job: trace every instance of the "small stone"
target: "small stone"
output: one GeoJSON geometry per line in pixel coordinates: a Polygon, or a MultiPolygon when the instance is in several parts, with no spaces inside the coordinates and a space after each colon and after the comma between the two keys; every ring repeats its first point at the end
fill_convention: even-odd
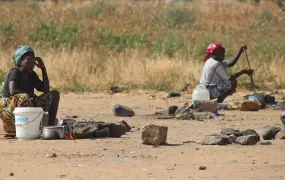
{"type": "Polygon", "coordinates": [[[9,176],[14,176],[14,174],[15,173],[11,172],[10,171],[9,176]]]}
{"type": "Polygon", "coordinates": [[[115,116],[122,117],[131,117],[135,115],[135,112],[130,108],[129,107],[117,104],[113,109],[113,113],[115,116]]]}
{"type": "Polygon", "coordinates": [[[224,145],[231,144],[231,141],[229,140],[229,136],[220,134],[214,134],[210,135],[207,135],[202,142],[202,145],[224,145]]]}
{"type": "Polygon", "coordinates": [[[52,153],[50,154],[46,154],[46,157],[49,158],[56,158],[57,156],[57,154],[56,153],[52,153]]]}
{"type": "Polygon", "coordinates": [[[168,98],[176,97],[180,97],[182,95],[180,93],[174,92],[169,92],[169,93],[167,97],[168,98]]]}
{"type": "Polygon", "coordinates": [[[181,142],[184,144],[192,143],[196,143],[196,141],[189,140],[185,140],[181,142]]]}
{"type": "Polygon", "coordinates": [[[238,144],[245,145],[254,145],[260,140],[260,136],[258,135],[248,135],[244,136],[241,136],[236,139],[236,141],[238,144]]]}
{"type": "Polygon", "coordinates": [[[284,128],[280,130],[275,137],[277,139],[285,139],[285,128],[284,128]]]}
{"type": "Polygon", "coordinates": [[[269,141],[261,141],[257,143],[260,145],[269,145],[273,144],[269,141]]]}
{"type": "Polygon", "coordinates": [[[274,127],[268,126],[266,127],[262,130],[261,136],[262,136],[264,140],[270,140],[275,139],[276,134],[282,129],[279,127],[274,127]]]}
{"type": "Polygon", "coordinates": [[[200,165],[199,170],[206,170],[206,166],[201,166],[200,165]]]}
{"type": "Polygon", "coordinates": [[[170,106],[168,109],[168,115],[174,115],[176,111],[178,108],[177,106],[170,106]]]}
{"type": "Polygon", "coordinates": [[[143,144],[150,145],[157,145],[166,144],[167,136],[168,127],[164,126],[154,125],[155,124],[151,124],[143,127],[142,136],[143,144]]]}

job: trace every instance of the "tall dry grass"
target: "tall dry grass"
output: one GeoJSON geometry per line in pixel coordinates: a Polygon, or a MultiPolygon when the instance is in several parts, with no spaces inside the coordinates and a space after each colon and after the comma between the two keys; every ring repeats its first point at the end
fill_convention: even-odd
{"type": "MultiPolygon", "coordinates": [[[[200,64],[196,63],[192,60],[180,58],[171,58],[161,55],[156,55],[152,57],[143,57],[138,50],[130,51],[114,55],[110,54],[105,60],[100,59],[95,52],[90,49],[82,50],[75,49],[71,50],[57,50],[51,49],[47,52],[39,50],[36,51],[37,56],[42,57],[47,68],[52,87],[68,91],[93,91],[104,90],[109,87],[114,86],[121,86],[127,88],[146,88],[164,90],[178,89],[187,83],[196,84],[199,78],[200,64]]],[[[12,66],[11,53],[0,51],[0,55],[1,65],[0,72],[7,72],[12,66]]],[[[39,74],[41,73],[37,70],[39,74]]]]}
{"type": "MultiPolygon", "coordinates": [[[[248,51],[252,66],[255,70],[255,79],[259,88],[282,88],[285,84],[285,75],[283,70],[285,59],[284,55],[285,51],[285,13],[280,11],[274,3],[264,0],[258,7],[249,3],[229,2],[220,2],[212,0],[199,0],[191,2],[180,2],[173,4],[169,4],[164,1],[102,0],[85,1],[73,0],[71,1],[60,1],[56,4],[50,1],[41,2],[27,1],[4,2],[0,3],[0,18],[5,20],[0,22],[1,31],[0,36],[1,45],[0,52],[0,75],[5,76],[12,65],[13,52],[17,45],[24,44],[35,47],[36,54],[44,58],[53,88],[69,91],[90,91],[103,90],[111,86],[123,86],[127,88],[148,88],[160,90],[176,90],[181,88],[186,84],[194,85],[198,82],[201,69],[203,65],[202,59],[206,46],[212,42],[222,43],[227,49],[227,54],[229,59],[233,56],[241,45],[246,44],[250,47],[248,51]],[[45,35],[36,33],[41,23],[55,21],[58,31],[48,27],[44,34],[51,31],[58,35],[49,39],[45,35]],[[107,28],[111,30],[113,34],[106,36],[107,28]],[[69,29],[60,29],[67,24],[69,29]],[[103,32],[103,36],[98,36],[98,32],[103,32]],[[67,38],[70,32],[73,38],[67,38]],[[147,42],[141,37],[147,37],[147,42]]],[[[232,72],[247,68],[246,60],[242,57],[232,72]]],[[[249,83],[248,77],[241,77],[240,84],[246,87],[249,83]]]]}

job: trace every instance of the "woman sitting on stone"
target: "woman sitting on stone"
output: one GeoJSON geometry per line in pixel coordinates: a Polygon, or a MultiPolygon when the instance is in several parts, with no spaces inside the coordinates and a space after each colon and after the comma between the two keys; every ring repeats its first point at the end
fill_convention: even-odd
{"type": "Polygon", "coordinates": [[[16,107],[42,107],[45,112],[49,112],[49,125],[53,125],[55,124],[58,108],[60,97],[58,91],[50,91],[50,86],[48,77],[45,66],[43,60],[39,57],[35,57],[34,51],[31,47],[23,46],[19,46],[16,51],[13,58],[14,63],[15,67],[10,70],[6,78],[3,89],[3,97],[0,101],[0,118],[2,119],[5,132],[11,135],[15,134],[15,127],[13,123],[13,112],[16,107]],[[41,81],[39,77],[34,70],[35,66],[41,70],[43,79],[41,81]],[[44,93],[39,96],[34,95],[34,89],[44,93]]]}
{"type": "Polygon", "coordinates": [[[242,46],[237,54],[231,62],[225,60],[225,49],[222,45],[218,44],[210,44],[206,50],[206,55],[204,58],[205,64],[202,71],[200,81],[200,85],[205,85],[210,94],[210,99],[217,99],[217,103],[222,103],[227,96],[231,95],[236,92],[237,84],[237,78],[244,74],[251,76],[253,73],[253,69],[245,69],[232,75],[229,74],[226,68],[234,66],[237,62],[241,54],[246,50],[247,50],[247,46],[242,46]]]}

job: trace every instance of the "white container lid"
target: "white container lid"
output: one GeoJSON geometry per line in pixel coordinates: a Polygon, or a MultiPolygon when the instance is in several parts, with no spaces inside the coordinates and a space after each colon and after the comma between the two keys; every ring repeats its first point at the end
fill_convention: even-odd
{"type": "Polygon", "coordinates": [[[13,112],[14,114],[19,113],[32,113],[30,112],[34,113],[38,113],[43,112],[43,108],[37,107],[17,107],[13,112]]]}

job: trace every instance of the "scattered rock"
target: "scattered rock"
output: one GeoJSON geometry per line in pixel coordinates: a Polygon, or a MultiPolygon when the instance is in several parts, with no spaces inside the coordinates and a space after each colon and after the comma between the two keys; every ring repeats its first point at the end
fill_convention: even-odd
{"type": "Polygon", "coordinates": [[[117,87],[118,86],[113,86],[109,88],[108,91],[110,94],[114,94],[119,92],[123,92],[123,88],[117,87]]]}
{"type": "Polygon", "coordinates": [[[257,143],[260,145],[269,145],[273,144],[269,141],[261,141],[257,143]]]}
{"type": "Polygon", "coordinates": [[[223,129],[222,129],[220,133],[223,134],[230,136],[228,135],[242,136],[241,132],[237,129],[229,128],[225,128],[223,129]]]}
{"type": "Polygon", "coordinates": [[[127,122],[123,120],[124,121],[121,121],[122,124],[126,126],[128,133],[132,128],[127,122]]]}
{"type": "Polygon", "coordinates": [[[240,106],[240,110],[243,111],[258,111],[260,108],[260,103],[259,103],[255,101],[244,101],[240,106]]]}
{"type": "Polygon", "coordinates": [[[181,95],[180,93],[174,92],[169,92],[167,98],[178,97],[182,96],[181,95]]]}
{"type": "Polygon", "coordinates": [[[175,118],[178,120],[194,120],[194,115],[192,111],[190,110],[192,109],[183,109],[182,111],[177,114],[176,114],[175,118]]]}
{"type": "Polygon", "coordinates": [[[127,130],[127,127],[123,124],[121,122],[119,123],[112,123],[108,125],[110,136],[110,137],[114,137],[116,138],[120,137],[125,134],[126,134],[127,130]]]}
{"type": "Polygon", "coordinates": [[[150,145],[158,145],[165,144],[167,139],[167,135],[168,127],[164,126],[154,125],[155,124],[151,124],[143,127],[142,136],[142,138],[143,144],[150,145]]]}
{"type": "Polygon", "coordinates": [[[193,102],[195,109],[197,109],[199,111],[207,112],[211,112],[215,114],[219,113],[218,112],[217,106],[218,108],[217,101],[215,100],[211,100],[209,101],[195,101],[193,102]]]}
{"type": "Polygon", "coordinates": [[[229,136],[221,134],[214,134],[210,135],[207,135],[202,142],[202,145],[224,145],[231,144],[231,142],[229,138],[229,136]]]}
{"type": "Polygon", "coordinates": [[[276,134],[282,129],[279,127],[274,127],[268,126],[266,127],[262,130],[261,135],[262,136],[264,140],[270,140],[275,139],[276,134]]]}
{"type": "Polygon", "coordinates": [[[170,115],[174,115],[175,113],[178,108],[177,106],[170,106],[168,109],[168,114],[170,115]]]}
{"type": "Polygon", "coordinates": [[[231,143],[234,143],[236,141],[237,137],[236,135],[232,134],[230,136],[229,134],[229,139],[231,143]]]}
{"type": "Polygon", "coordinates": [[[241,131],[242,136],[253,135],[258,135],[259,136],[257,132],[255,130],[251,129],[247,129],[243,131],[241,131]]]}
{"type": "Polygon", "coordinates": [[[277,133],[276,138],[277,139],[285,139],[285,129],[284,128],[282,129],[277,133]]]}
{"type": "Polygon", "coordinates": [[[206,166],[201,166],[200,165],[199,170],[206,170],[206,166]]]}
{"type": "Polygon", "coordinates": [[[14,174],[15,173],[11,172],[10,171],[9,176],[14,176],[14,174]]]}
{"type": "Polygon", "coordinates": [[[46,154],[46,157],[49,158],[56,158],[57,156],[57,154],[56,153],[52,153],[50,154],[46,154]]]}
{"type": "Polygon", "coordinates": [[[243,145],[254,145],[260,140],[260,136],[258,135],[247,135],[245,136],[239,136],[236,140],[237,143],[243,145]]]}
{"type": "Polygon", "coordinates": [[[113,114],[116,116],[123,117],[131,117],[135,115],[135,112],[130,108],[129,107],[117,104],[117,106],[116,104],[113,110],[113,114]]]}
{"type": "Polygon", "coordinates": [[[196,143],[196,141],[190,140],[185,140],[181,142],[184,144],[192,143],[196,143]]]}
{"type": "Polygon", "coordinates": [[[211,112],[193,112],[194,119],[197,120],[198,120],[213,119],[212,114],[211,112]]]}

